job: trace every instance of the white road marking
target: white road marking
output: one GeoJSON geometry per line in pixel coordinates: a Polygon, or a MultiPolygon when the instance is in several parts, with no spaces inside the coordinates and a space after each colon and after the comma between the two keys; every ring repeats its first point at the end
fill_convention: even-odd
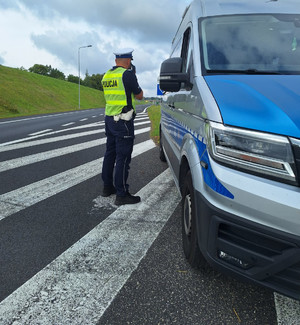
{"type": "Polygon", "coordinates": [[[79,113],[79,111],[75,112],[69,112],[56,114],[46,115],[41,116],[31,117],[20,119],[15,119],[7,121],[0,121],[0,124],[8,124],[13,123],[26,121],[31,120],[42,119],[44,118],[55,117],[70,114],[79,113]]]}
{"type": "Polygon", "coordinates": [[[86,136],[102,133],[106,130],[103,129],[98,129],[100,130],[96,130],[83,132],[72,134],[61,136],[43,139],[41,140],[36,140],[30,141],[23,143],[18,143],[5,146],[1,147],[0,145],[0,152],[15,150],[44,144],[61,141],[66,140],[73,139],[86,136]]]}
{"type": "Polygon", "coordinates": [[[76,123],[74,122],[70,122],[62,125],[63,127],[73,125],[76,123]]]}
{"type": "Polygon", "coordinates": [[[0,163],[0,172],[7,171],[16,168],[43,161],[53,158],[76,152],[94,147],[101,145],[106,143],[106,138],[101,138],[103,139],[99,139],[78,144],[48,151],[35,154],[5,161],[0,163]]]}
{"type": "Polygon", "coordinates": [[[88,118],[84,118],[80,120],[82,122],[88,120],[88,118]]]}
{"type": "Polygon", "coordinates": [[[138,119],[135,120],[140,121],[145,120],[149,120],[149,117],[147,116],[143,117],[139,117],[138,119]]]}
{"type": "Polygon", "coordinates": [[[54,131],[43,134],[30,137],[23,138],[3,143],[0,143],[0,147],[7,146],[14,144],[19,143],[26,141],[31,140],[45,136],[53,135],[56,134],[61,133],[65,133],[69,131],[76,130],[91,128],[102,126],[104,125],[104,123],[98,122],[94,123],[79,126],[65,129],[56,131],[54,131]]]}
{"type": "Polygon", "coordinates": [[[143,113],[147,113],[148,108],[152,106],[147,106],[143,111],[143,113]]]}
{"type": "MultiPolygon", "coordinates": [[[[4,147],[23,142],[28,141],[30,141],[34,139],[39,138],[43,136],[47,136],[56,134],[63,133],[70,131],[97,127],[104,126],[104,122],[97,122],[89,124],[74,127],[70,128],[51,132],[39,135],[31,136],[33,137],[28,137],[11,141],[3,143],[0,143],[0,152],[2,149],[1,147],[4,147]]],[[[148,118],[148,121],[140,122],[135,123],[135,126],[139,126],[147,124],[150,124],[150,120],[148,118]]],[[[7,149],[2,150],[4,151],[7,149]]]]}
{"type": "Polygon", "coordinates": [[[47,129],[37,132],[29,134],[29,136],[33,136],[42,134],[48,132],[52,131],[52,129],[47,129]]]}
{"type": "MultiPolygon", "coordinates": [[[[103,158],[95,160],[42,180],[4,194],[0,195],[0,220],[4,219],[12,214],[20,211],[37,203],[72,187],[97,175],[101,173],[103,158]]],[[[151,139],[134,146],[132,157],[139,155],[155,147],[154,143],[151,139]]]]}
{"type": "Polygon", "coordinates": [[[105,311],[139,264],[151,245],[158,235],[178,204],[180,199],[169,170],[166,170],[138,193],[142,199],[141,203],[130,206],[122,206],[80,240],[0,303],[0,323],[4,325],[13,324],[31,325],[38,324],[42,325],[55,324],[96,324],[105,311]]]}
{"type": "Polygon", "coordinates": [[[297,301],[281,295],[276,293],[274,293],[274,297],[277,316],[277,321],[278,325],[299,325],[300,323],[300,301],[297,301]]]}
{"type": "MultiPolygon", "coordinates": [[[[103,139],[98,139],[70,146],[60,148],[48,151],[30,155],[5,161],[0,162],[0,172],[2,172],[16,168],[43,161],[60,156],[72,153],[98,146],[106,143],[106,138],[101,138],[103,139]]],[[[148,128],[139,129],[135,131],[136,135],[148,132],[150,131],[150,127],[146,127],[148,128]]],[[[41,140],[38,142],[42,142],[41,140]]],[[[46,139],[49,140],[51,139],[46,139]]]]}

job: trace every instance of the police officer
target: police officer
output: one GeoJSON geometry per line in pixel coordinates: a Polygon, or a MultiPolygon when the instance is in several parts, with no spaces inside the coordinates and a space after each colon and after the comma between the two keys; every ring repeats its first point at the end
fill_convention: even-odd
{"type": "Polygon", "coordinates": [[[135,73],[135,69],[131,62],[133,59],[132,55],[133,49],[123,49],[114,53],[116,57],[115,60],[116,65],[105,74],[102,80],[104,95],[106,101],[105,114],[105,130],[107,139],[106,146],[106,152],[104,158],[102,170],[102,177],[104,185],[102,196],[107,197],[116,192],[115,205],[132,204],[140,202],[140,197],[129,194],[129,186],[127,182],[134,139],[134,131],[135,99],[141,100],[143,97],[143,92],[138,83],[135,73]]]}

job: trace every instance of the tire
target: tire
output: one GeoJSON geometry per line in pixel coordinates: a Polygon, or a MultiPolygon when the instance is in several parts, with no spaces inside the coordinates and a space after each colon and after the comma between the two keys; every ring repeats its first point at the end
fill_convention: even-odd
{"type": "Polygon", "coordinates": [[[166,162],[166,159],[165,154],[163,150],[162,143],[161,130],[160,130],[159,145],[159,157],[162,162],[166,162]]]}
{"type": "Polygon", "coordinates": [[[196,221],[195,198],[193,185],[191,172],[189,170],[184,180],[184,184],[182,190],[182,203],[181,201],[182,212],[181,216],[182,220],[182,238],[184,254],[188,261],[190,265],[194,268],[204,268],[207,264],[200,250],[198,245],[197,230],[196,221]]]}

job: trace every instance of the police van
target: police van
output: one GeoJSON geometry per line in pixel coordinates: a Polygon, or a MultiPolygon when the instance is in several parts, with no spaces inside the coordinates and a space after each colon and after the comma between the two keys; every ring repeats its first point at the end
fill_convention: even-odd
{"type": "Polygon", "coordinates": [[[161,107],[160,142],[160,158],[167,161],[182,196],[182,226],[183,248],[186,258],[192,266],[203,267],[209,262],[214,268],[239,278],[249,280],[296,299],[300,299],[300,9],[299,0],[194,0],[186,10],[172,43],[171,56],[161,64],[159,80],[160,89],[164,92],[161,107]]]}

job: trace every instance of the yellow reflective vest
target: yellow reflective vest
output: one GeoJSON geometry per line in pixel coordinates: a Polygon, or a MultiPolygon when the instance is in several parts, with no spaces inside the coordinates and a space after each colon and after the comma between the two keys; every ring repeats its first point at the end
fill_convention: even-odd
{"type": "MultiPolygon", "coordinates": [[[[128,106],[127,100],[126,93],[122,78],[125,71],[128,71],[122,67],[118,67],[115,69],[107,71],[102,80],[104,95],[106,102],[105,115],[112,116],[120,114],[124,106],[128,106]]],[[[131,94],[132,100],[132,105],[135,110],[135,99],[133,94],[131,94]]]]}

